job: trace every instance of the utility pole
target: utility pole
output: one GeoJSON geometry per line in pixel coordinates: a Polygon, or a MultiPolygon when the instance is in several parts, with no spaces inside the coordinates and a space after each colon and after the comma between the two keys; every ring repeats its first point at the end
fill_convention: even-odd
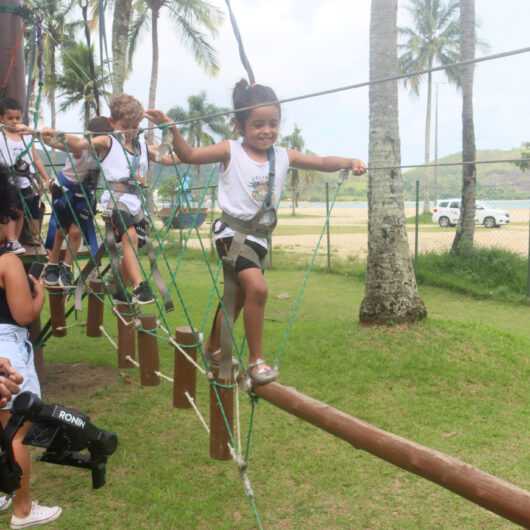
{"type": "Polygon", "coordinates": [[[25,75],[24,52],[24,23],[22,11],[23,5],[23,0],[2,0],[0,3],[0,97],[12,97],[16,99],[25,107],[25,75]]]}

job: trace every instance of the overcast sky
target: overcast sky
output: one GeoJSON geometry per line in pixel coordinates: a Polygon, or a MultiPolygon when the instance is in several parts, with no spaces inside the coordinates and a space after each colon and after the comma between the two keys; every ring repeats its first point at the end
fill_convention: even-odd
{"type": "MultiPolygon", "coordinates": [[[[258,83],[272,85],[280,99],[368,80],[370,0],[231,0],[258,83]]],[[[477,147],[509,149],[530,138],[527,120],[530,114],[530,53],[477,65],[475,85],[475,114],[477,147]]],[[[283,105],[282,133],[288,134],[296,123],[301,128],[307,147],[320,154],[332,154],[368,158],[368,89],[358,89],[338,94],[283,105]]],[[[211,102],[221,106],[230,106],[232,86],[244,75],[228,18],[215,42],[222,70],[216,78],[207,77],[195,63],[163,13],[160,31],[160,69],[157,104],[160,109],[167,110],[174,105],[185,105],[188,95],[204,91],[211,102]]],[[[479,37],[489,44],[488,54],[530,46],[529,26],[530,20],[530,0],[476,0],[477,16],[480,24],[479,37]]],[[[423,163],[426,92],[424,85],[419,98],[400,89],[400,126],[403,163],[423,163]]],[[[439,89],[439,156],[461,151],[461,97],[452,85],[440,84],[439,89]]],[[[126,91],[147,102],[151,56],[150,36],[146,32],[136,55],[133,72],[126,84],[126,91]]],[[[59,127],[79,130],[79,117],[75,112],[59,118],[59,127]]],[[[224,0],[209,0],[224,11],[224,0]]],[[[445,82],[444,73],[436,73],[434,81],[445,82]]],[[[400,7],[400,23],[405,24],[404,9],[400,7]]]]}

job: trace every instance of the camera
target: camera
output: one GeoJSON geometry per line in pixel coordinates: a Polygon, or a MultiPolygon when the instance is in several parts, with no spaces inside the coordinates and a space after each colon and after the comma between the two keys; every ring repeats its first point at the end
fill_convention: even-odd
{"type": "Polygon", "coordinates": [[[16,397],[13,403],[11,418],[5,428],[0,430],[0,491],[10,494],[20,487],[21,469],[15,460],[12,448],[13,437],[26,421],[31,421],[32,425],[24,440],[24,444],[46,449],[38,460],[45,462],[82,468],[90,469],[92,474],[92,485],[95,490],[102,487],[106,480],[106,465],[108,457],[116,451],[119,439],[115,433],[100,429],[90,422],[89,417],[79,412],[57,404],[45,404],[32,392],[23,392],[16,397]]]}

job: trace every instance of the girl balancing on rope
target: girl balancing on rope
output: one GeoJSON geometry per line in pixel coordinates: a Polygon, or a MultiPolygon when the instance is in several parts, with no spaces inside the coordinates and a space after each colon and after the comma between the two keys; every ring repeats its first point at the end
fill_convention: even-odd
{"type": "Polygon", "coordinates": [[[106,188],[100,199],[100,205],[104,215],[111,220],[114,233],[117,241],[121,241],[123,257],[120,267],[121,278],[125,281],[119,281],[113,299],[116,304],[127,304],[131,299],[121,285],[129,283],[133,285],[132,302],[139,304],[154,303],[154,295],[147,281],[143,280],[140,265],[137,258],[137,249],[145,242],[147,225],[142,202],[140,186],[144,184],[150,160],[166,165],[174,165],[179,160],[171,155],[159,156],[157,146],[146,144],[145,140],[139,133],[139,126],[144,117],[144,110],[141,103],[132,96],[123,94],[113,98],[110,103],[110,124],[117,133],[86,138],[68,134],[61,137],[53,129],[43,129],[42,139],[48,144],[57,147],[62,144],[63,148],[78,156],[86,150],[90,150],[96,155],[106,188]]]}
{"type": "MultiPolygon", "coordinates": [[[[262,347],[265,306],[267,298],[267,286],[263,273],[264,259],[268,251],[267,236],[276,226],[276,213],[289,167],[330,172],[341,170],[352,170],[357,176],[366,172],[365,164],[357,159],[311,155],[276,146],[281,119],[281,108],[275,93],[271,88],[258,84],[250,86],[246,80],[242,80],[234,87],[233,98],[236,127],[243,141],[226,140],[214,145],[193,148],[184,139],[175,126],[171,126],[174,150],[183,163],[196,164],[221,163],[218,193],[219,204],[222,210],[222,217],[215,222],[213,227],[217,250],[222,259],[225,278],[224,311],[217,310],[210,336],[205,347],[206,356],[211,364],[220,365],[220,378],[227,364],[231,372],[232,322],[243,308],[244,325],[249,349],[248,375],[255,384],[265,384],[277,379],[278,371],[265,363],[262,347]],[[257,105],[263,105],[249,110],[242,110],[257,105]]],[[[159,111],[150,110],[145,113],[149,119],[159,125],[172,123],[170,119],[159,111]]]]}

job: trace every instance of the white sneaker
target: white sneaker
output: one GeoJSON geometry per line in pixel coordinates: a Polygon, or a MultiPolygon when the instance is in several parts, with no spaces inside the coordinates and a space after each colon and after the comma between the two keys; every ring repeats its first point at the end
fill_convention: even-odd
{"type": "Polygon", "coordinates": [[[10,525],[11,529],[19,529],[42,525],[58,519],[62,512],[62,508],[57,506],[51,507],[41,506],[35,501],[33,501],[31,511],[27,516],[22,518],[14,515],[12,516],[10,525]]]}
{"type": "Polygon", "coordinates": [[[0,496],[0,513],[6,512],[9,508],[11,506],[12,500],[11,496],[5,495],[4,496],[0,496]]]}
{"type": "Polygon", "coordinates": [[[26,249],[22,246],[18,240],[14,240],[10,241],[7,241],[7,242],[4,247],[6,252],[14,253],[14,254],[18,255],[26,253],[26,249]]]}

